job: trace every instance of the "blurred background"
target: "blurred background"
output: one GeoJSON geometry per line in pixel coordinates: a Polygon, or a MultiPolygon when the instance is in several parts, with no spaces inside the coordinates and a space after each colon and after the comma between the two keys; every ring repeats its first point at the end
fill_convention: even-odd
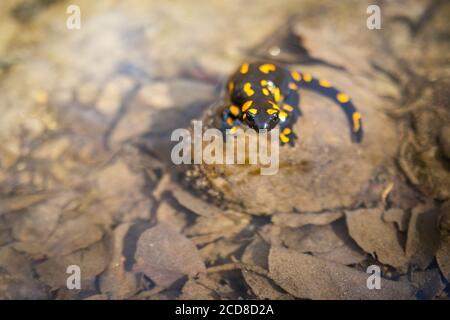
{"type": "MultiPolygon", "coordinates": [[[[449,31],[450,4],[437,0],[359,1],[265,0],[177,0],[165,1],[1,0],[0,7],[0,299],[147,299],[204,298],[339,299],[347,296],[331,283],[316,282],[307,269],[290,276],[313,289],[298,293],[282,276],[288,264],[299,265],[298,261],[283,262],[285,252],[270,250],[271,263],[267,264],[269,249],[280,245],[299,254],[298,259],[318,258],[313,270],[344,270],[342,283],[360,283],[367,265],[378,263],[389,281],[388,291],[377,296],[351,288],[353,298],[448,298],[450,264],[449,209],[450,188],[449,31]],[[340,138],[334,133],[348,130],[339,109],[311,93],[305,93],[301,103],[305,114],[298,152],[289,161],[299,164],[272,186],[297,198],[290,209],[275,201],[271,203],[252,187],[260,184],[243,171],[234,172],[228,186],[210,193],[224,197],[217,207],[188,193],[167,159],[171,130],[189,126],[191,120],[203,117],[206,109],[218,99],[225,80],[243,61],[271,60],[327,79],[352,97],[362,112],[367,134],[361,148],[353,146],[345,133],[340,138]],[[82,272],[81,290],[67,289],[67,265],[80,265],[82,272]],[[367,7],[376,3],[381,9],[381,29],[369,30],[367,7]],[[71,4],[80,8],[81,28],[69,29],[66,24],[74,12],[66,12],[71,4]],[[227,207],[227,201],[237,196],[226,193],[238,185],[246,187],[238,202],[245,205],[227,207]],[[273,276],[241,272],[243,263],[269,270],[273,276]],[[148,242],[158,244],[159,251],[144,250],[148,242]],[[293,190],[291,182],[283,184],[287,175],[299,183],[293,190]],[[188,252],[176,260],[173,252],[188,252]],[[301,275],[313,279],[307,285],[301,275]],[[178,241],[164,238],[166,233],[178,241]],[[299,219],[300,213],[311,214],[299,219]],[[169,232],[162,225],[171,225],[169,232]]],[[[197,180],[197,189],[206,190],[197,180]]]]}

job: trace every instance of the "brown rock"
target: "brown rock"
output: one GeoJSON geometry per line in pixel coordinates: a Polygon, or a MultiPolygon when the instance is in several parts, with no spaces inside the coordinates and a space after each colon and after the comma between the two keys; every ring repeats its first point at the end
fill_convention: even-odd
{"type": "Polygon", "coordinates": [[[217,261],[224,261],[232,256],[238,249],[242,247],[242,243],[237,243],[232,239],[219,239],[213,242],[206,245],[199,250],[206,263],[213,265],[217,263],[217,261]]]}
{"type": "Polygon", "coordinates": [[[119,160],[114,163],[102,169],[95,178],[96,191],[102,202],[100,207],[116,220],[121,222],[128,221],[132,221],[139,218],[148,218],[150,215],[150,209],[153,204],[148,198],[143,195],[142,190],[145,183],[143,175],[132,171],[123,160],[119,160]]]}
{"type": "Polygon", "coordinates": [[[276,214],[272,216],[272,222],[277,225],[294,228],[299,227],[310,224],[317,225],[325,225],[331,223],[336,220],[343,216],[343,212],[327,212],[325,213],[284,213],[276,214]]]}
{"type": "Polygon", "coordinates": [[[178,298],[178,300],[214,300],[218,299],[218,294],[210,288],[213,287],[214,289],[215,283],[208,279],[202,278],[204,279],[188,279],[188,280],[183,287],[181,295],[178,298]],[[205,281],[207,285],[205,285],[205,281]]]}
{"type": "Polygon", "coordinates": [[[115,114],[118,110],[122,102],[122,99],[126,92],[132,88],[133,84],[132,79],[124,76],[119,76],[108,83],[102,91],[99,96],[95,106],[97,110],[107,115],[111,115],[115,114]]]}
{"type": "Polygon", "coordinates": [[[42,284],[38,283],[33,275],[33,271],[31,267],[31,261],[24,255],[19,253],[9,246],[0,248],[0,299],[48,299],[49,295],[42,284]]]}
{"type": "Polygon", "coordinates": [[[392,222],[396,224],[399,231],[405,231],[408,229],[408,225],[410,217],[410,216],[407,211],[397,208],[393,208],[386,210],[383,214],[383,220],[386,222],[390,223],[392,222]]]}
{"type": "Polygon", "coordinates": [[[184,213],[180,212],[174,208],[171,204],[166,201],[162,201],[159,206],[156,212],[156,217],[158,222],[164,224],[169,225],[175,229],[176,231],[181,232],[186,226],[188,222],[184,213]]]}
{"type": "Polygon", "coordinates": [[[320,226],[310,225],[298,228],[282,228],[280,235],[280,239],[285,247],[301,252],[310,252],[319,253],[328,252],[343,245],[344,243],[339,234],[335,231],[331,225],[320,226]]]}
{"type": "Polygon", "coordinates": [[[71,142],[68,137],[60,137],[60,138],[48,141],[43,144],[33,152],[33,156],[39,159],[54,160],[58,159],[70,146],[71,142]]]}
{"type": "Polygon", "coordinates": [[[23,195],[12,196],[8,197],[0,198],[0,215],[12,211],[16,211],[24,209],[36,204],[44,201],[52,197],[55,194],[51,192],[42,192],[38,193],[23,195]]]}
{"type": "Polygon", "coordinates": [[[58,225],[58,226],[48,239],[38,242],[20,242],[13,245],[15,249],[39,256],[45,256],[50,257],[66,255],[77,250],[85,248],[101,239],[103,235],[103,231],[99,226],[95,225],[89,220],[82,216],[76,219],[66,221],[58,225]]]}
{"type": "Polygon", "coordinates": [[[112,235],[109,240],[109,249],[111,252],[111,258],[105,272],[100,277],[99,284],[101,292],[112,299],[125,299],[135,294],[137,290],[137,280],[134,274],[125,270],[124,243],[125,239],[124,239],[131,225],[128,223],[124,223],[115,228],[112,235]]]}
{"type": "MultiPolygon", "coordinates": [[[[260,165],[201,165],[202,176],[208,180],[212,189],[220,193],[226,201],[242,207],[247,212],[253,214],[272,214],[280,212],[318,212],[340,208],[352,208],[372,191],[370,182],[375,172],[381,168],[386,161],[395,155],[399,139],[395,129],[395,123],[387,118],[379,106],[390,103],[374,93],[372,83],[359,83],[355,75],[350,76],[318,68],[305,70],[319,78],[324,77],[337,84],[340,90],[349,94],[362,114],[364,124],[365,136],[361,144],[355,144],[350,141],[348,124],[342,111],[328,99],[309,91],[301,90],[301,107],[303,115],[294,126],[294,132],[299,136],[295,147],[284,146],[280,148],[278,173],[271,175],[260,175],[260,165]]],[[[341,61],[345,63],[345,68],[351,68],[356,64],[362,67],[356,73],[361,72],[361,79],[367,71],[367,58],[357,50],[341,61]]],[[[214,112],[207,112],[203,122],[204,126],[217,127],[218,118],[214,112]]],[[[320,41],[316,44],[325,47],[320,41]]]]}
{"type": "Polygon", "coordinates": [[[125,196],[130,193],[134,193],[142,187],[144,183],[143,178],[129,169],[127,165],[123,161],[119,161],[106,167],[99,172],[97,179],[97,184],[99,191],[103,193],[106,196],[114,197],[125,196]]]}
{"type": "Polygon", "coordinates": [[[142,108],[142,106],[134,103],[131,103],[126,112],[120,119],[111,135],[110,139],[111,145],[115,146],[125,142],[126,141],[140,136],[151,129],[152,125],[152,120],[157,112],[155,109],[142,108]]]}
{"type": "Polygon", "coordinates": [[[12,232],[16,240],[25,242],[30,241],[43,241],[48,238],[56,227],[59,219],[65,207],[75,196],[73,193],[61,193],[43,203],[37,205],[29,208],[26,212],[22,214],[18,220],[14,223],[12,232]]]}
{"type": "MultiPolygon", "coordinates": [[[[250,287],[255,295],[260,299],[280,300],[289,299],[293,299],[290,295],[282,290],[274,284],[272,280],[249,270],[242,270],[242,274],[246,282],[250,287]]],[[[265,242],[259,238],[255,238],[246,248],[242,257],[242,262],[246,264],[259,267],[264,270],[268,270],[268,257],[270,246],[265,242]]]]}
{"type": "Polygon", "coordinates": [[[71,275],[67,273],[67,268],[72,265],[80,266],[81,282],[81,290],[82,290],[94,282],[97,275],[104,271],[107,265],[109,257],[105,244],[103,242],[99,242],[86,249],[80,250],[71,254],[63,256],[56,256],[37,265],[36,270],[39,275],[40,280],[47,285],[54,289],[66,287],[67,278],[71,275]]]}
{"type": "Polygon", "coordinates": [[[333,249],[331,251],[320,253],[314,253],[314,256],[326,260],[335,262],[341,264],[346,265],[350,265],[357,264],[363,262],[366,258],[366,256],[362,250],[354,243],[350,242],[351,243],[344,243],[343,245],[333,249]]]}
{"type": "Polygon", "coordinates": [[[223,214],[205,217],[203,216],[197,218],[196,223],[185,230],[185,234],[192,237],[192,240],[197,244],[201,244],[208,243],[220,238],[230,238],[234,236],[244,229],[249,224],[250,220],[248,216],[240,213],[230,211],[223,214]]]}
{"type": "Polygon", "coordinates": [[[284,289],[296,297],[306,299],[348,299],[352,300],[357,299],[414,299],[414,290],[412,286],[407,283],[397,282],[384,279],[381,280],[381,289],[377,290],[372,290],[368,289],[367,284],[368,274],[350,268],[345,266],[324,260],[305,254],[279,247],[272,247],[269,256],[269,276],[279,285],[284,289]]]}
{"type": "Polygon", "coordinates": [[[91,106],[94,104],[97,97],[99,93],[99,89],[97,84],[93,82],[86,82],[88,83],[83,83],[77,90],[77,99],[82,105],[91,106]]]}
{"type": "Polygon", "coordinates": [[[145,231],[139,238],[135,255],[136,263],[133,269],[137,272],[142,272],[152,279],[158,286],[167,287],[180,278],[185,275],[194,275],[198,273],[205,272],[205,266],[197,249],[193,243],[170,227],[162,224],[160,224],[145,231]]]}
{"type": "Polygon", "coordinates": [[[190,193],[184,190],[178,186],[174,186],[172,192],[177,201],[183,206],[193,212],[201,216],[213,216],[219,214],[223,214],[223,210],[199,198],[194,196],[190,193]]]}
{"type": "Polygon", "coordinates": [[[372,209],[363,209],[346,212],[346,218],[349,234],[363,250],[370,254],[375,255],[381,263],[387,264],[404,271],[407,269],[408,261],[399,239],[395,226],[391,223],[387,223],[382,220],[383,209],[378,208],[372,209]]]}
{"type": "Polygon", "coordinates": [[[439,142],[440,148],[443,154],[447,159],[448,160],[450,160],[450,126],[444,126],[441,130],[439,136],[439,142]]]}
{"type": "Polygon", "coordinates": [[[448,201],[442,205],[441,210],[441,218],[439,226],[440,232],[440,244],[438,249],[436,253],[436,257],[439,268],[446,279],[450,282],[450,201],[448,201]]]}
{"type": "Polygon", "coordinates": [[[419,272],[411,272],[411,282],[419,288],[416,296],[420,299],[432,299],[441,294],[445,287],[445,284],[442,282],[440,273],[437,268],[419,272]]]}
{"type": "Polygon", "coordinates": [[[406,249],[406,255],[412,261],[410,262],[418,265],[423,270],[427,268],[427,267],[433,260],[439,245],[438,217],[439,213],[438,209],[428,205],[420,205],[422,206],[415,207],[412,212],[408,230],[406,249]]]}
{"type": "Polygon", "coordinates": [[[165,109],[183,106],[187,106],[196,103],[200,104],[209,101],[213,98],[214,88],[213,86],[200,82],[180,80],[169,82],[153,82],[142,87],[139,92],[137,98],[147,107],[145,108],[152,107],[158,109],[165,109]]]}

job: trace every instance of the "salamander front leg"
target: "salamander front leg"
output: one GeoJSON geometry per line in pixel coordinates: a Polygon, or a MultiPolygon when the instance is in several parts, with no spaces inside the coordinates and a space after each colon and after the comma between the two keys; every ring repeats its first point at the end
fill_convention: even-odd
{"type": "Polygon", "coordinates": [[[281,110],[279,114],[280,122],[280,142],[282,146],[287,143],[293,147],[298,136],[293,132],[293,127],[296,122],[301,114],[299,107],[299,95],[297,91],[291,90],[286,96],[284,102],[281,106],[281,110]]]}
{"type": "Polygon", "coordinates": [[[235,133],[238,127],[241,123],[239,119],[240,113],[241,113],[240,108],[234,105],[232,105],[224,108],[222,114],[222,131],[225,133],[228,128],[232,134],[235,133]]]}

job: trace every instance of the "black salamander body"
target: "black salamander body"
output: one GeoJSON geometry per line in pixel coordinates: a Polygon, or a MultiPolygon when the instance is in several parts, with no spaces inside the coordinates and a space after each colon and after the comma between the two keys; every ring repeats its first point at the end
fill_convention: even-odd
{"type": "Polygon", "coordinates": [[[222,125],[223,130],[229,129],[231,133],[235,132],[239,126],[247,126],[256,130],[272,130],[279,125],[281,145],[288,143],[292,146],[297,137],[293,131],[293,126],[301,114],[299,107],[300,98],[298,89],[303,88],[313,90],[331,99],[342,108],[348,119],[351,129],[351,137],[353,142],[360,142],[363,135],[361,115],[356,109],[348,96],[336,89],[326,80],[315,79],[308,73],[302,73],[295,71],[291,71],[281,66],[271,63],[244,63],[229,79],[227,83],[227,94],[228,104],[223,110],[221,115],[223,120],[222,125]]]}

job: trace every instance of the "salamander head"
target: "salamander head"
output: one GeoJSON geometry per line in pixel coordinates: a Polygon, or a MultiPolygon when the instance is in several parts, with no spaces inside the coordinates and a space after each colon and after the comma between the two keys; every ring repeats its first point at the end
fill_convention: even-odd
{"type": "Polygon", "coordinates": [[[269,100],[263,100],[259,101],[256,101],[249,107],[244,111],[243,118],[244,122],[251,128],[257,131],[264,129],[269,131],[273,129],[280,121],[279,116],[279,107],[273,102],[269,100]]]}

